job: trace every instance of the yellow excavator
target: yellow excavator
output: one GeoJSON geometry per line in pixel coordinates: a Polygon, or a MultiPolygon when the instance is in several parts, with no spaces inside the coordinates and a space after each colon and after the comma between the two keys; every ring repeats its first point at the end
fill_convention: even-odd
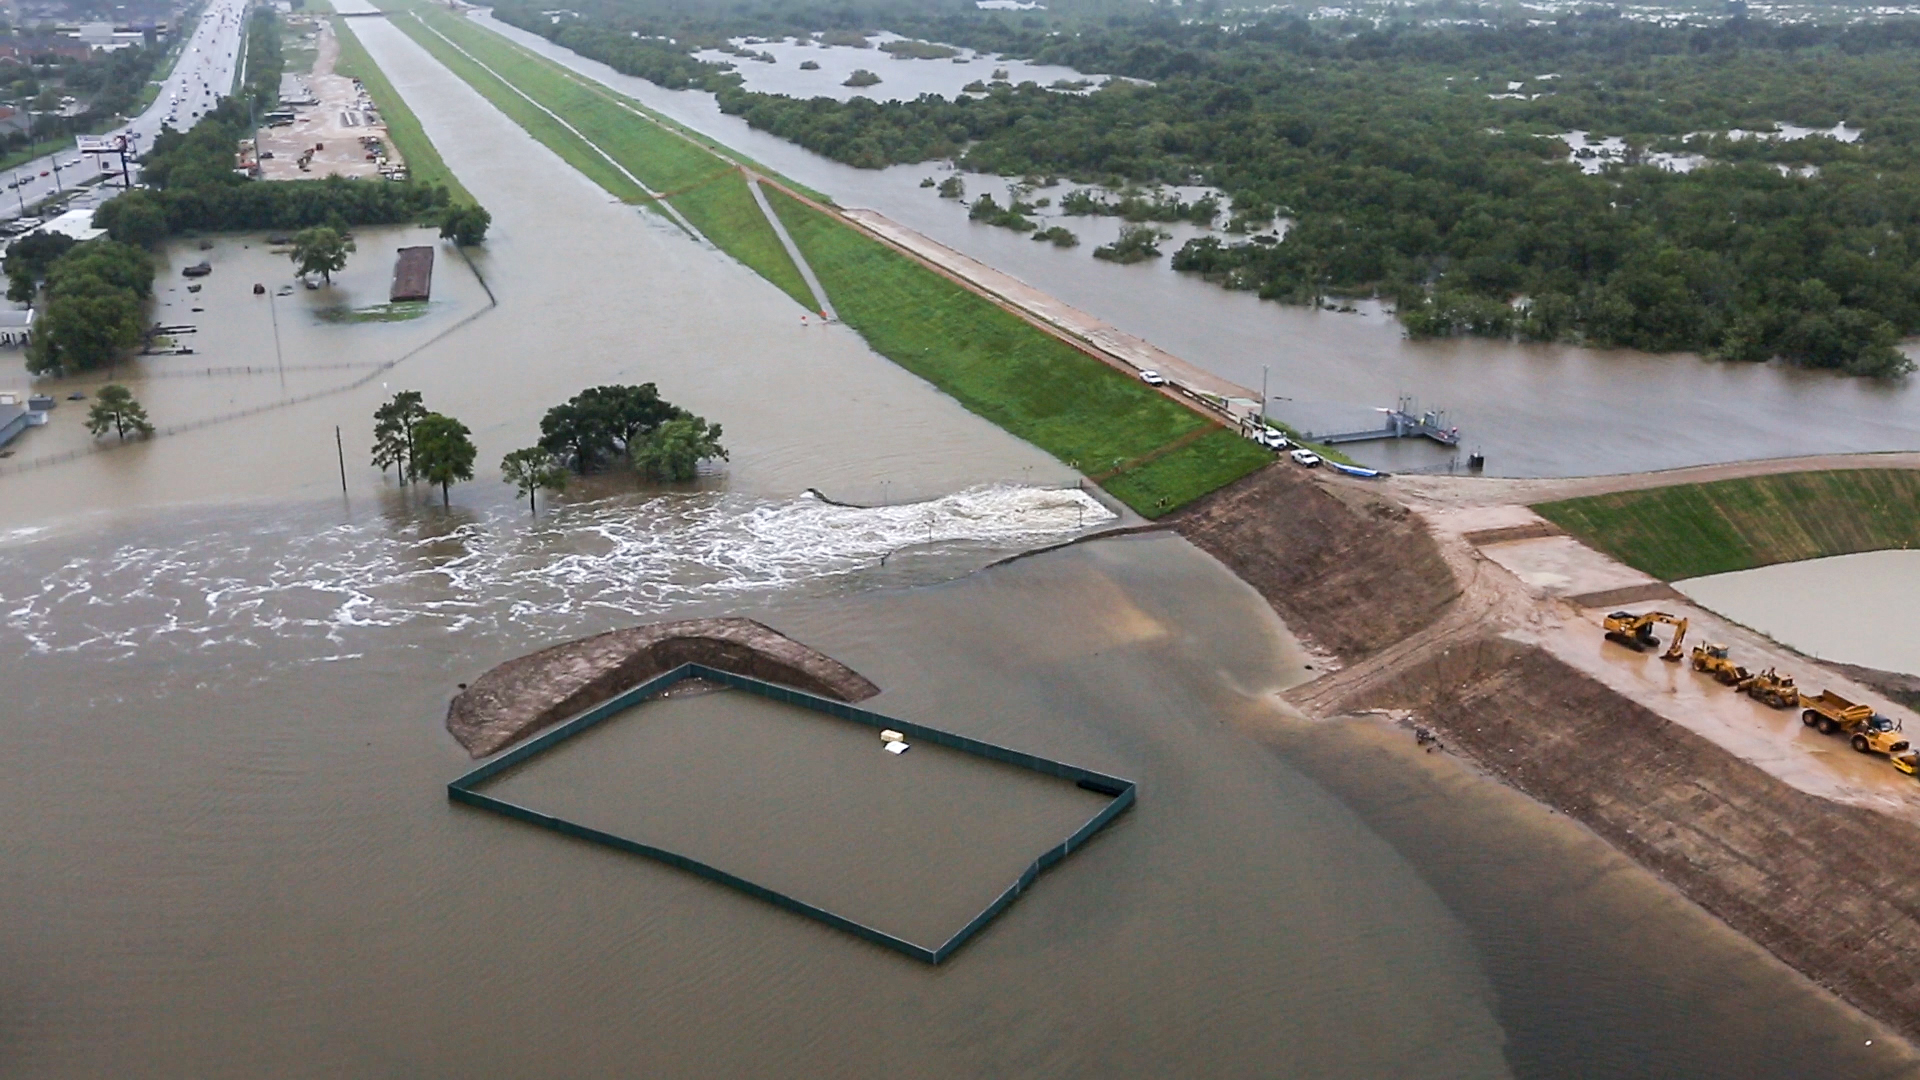
{"type": "Polygon", "coordinates": [[[1656,624],[1664,623],[1676,627],[1671,644],[1661,655],[1661,660],[1677,663],[1683,656],[1682,646],[1688,627],[1688,621],[1660,611],[1637,614],[1619,611],[1607,615],[1604,620],[1605,635],[1607,639],[1638,651],[1659,647],[1659,642],[1652,628],[1656,624]]]}
{"type": "Polygon", "coordinates": [[[1709,674],[1724,685],[1733,686],[1749,678],[1751,673],[1730,659],[1728,645],[1712,643],[1704,645],[1696,645],[1691,652],[1692,667],[1697,671],[1709,674]]]}

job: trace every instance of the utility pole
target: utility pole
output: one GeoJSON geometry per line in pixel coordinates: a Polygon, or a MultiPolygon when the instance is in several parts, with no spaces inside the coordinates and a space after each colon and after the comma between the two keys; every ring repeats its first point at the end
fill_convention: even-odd
{"type": "Polygon", "coordinates": [[[1266,426],[1267,418],[1268,388],[1268,379],[1269,365],[1262,364],[1262,381],[1260,411],[1260,417],[1263,428],[1266,426]]]}
{"type": "Polygon", "coordinates": [[[344,464],[344,452],[340,426],[336,424],[336,445],[343,495],[348,493],[346,472],[344,464]]]}

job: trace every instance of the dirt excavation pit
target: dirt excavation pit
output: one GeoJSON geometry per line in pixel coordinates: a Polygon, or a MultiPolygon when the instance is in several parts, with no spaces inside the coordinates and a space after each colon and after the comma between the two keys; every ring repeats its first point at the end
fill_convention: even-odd
{"type": "Polygon", "coordinates": [[[261,177],[270,180],[316,179],[331,176],[373,179],[405,177],[405,167],[374,104],[355,79],[333,73],[340,47],[331,24],[323,20],[318,39],[318,55],[311,73],[298,78],[316,104],[281,105],[295,114],[292,122],[276,126],[262,125],[258,132],[261,177]]]}

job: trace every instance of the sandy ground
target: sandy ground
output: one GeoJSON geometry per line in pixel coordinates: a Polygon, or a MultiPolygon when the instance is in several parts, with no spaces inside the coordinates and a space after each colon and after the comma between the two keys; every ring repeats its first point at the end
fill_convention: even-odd
{"type": "Polygon", "coordinates": [[[378,138],[384,146],[389,165],[403,163],[371,101],[356,87],[353,79],[333,73],[340,47],[330,22],[322,22],[318,43],[318,55],[307,83],[320,104],[295,108],[296,120],[288,126],[259,129],[260,150],[274,156],[261,162],[263,178],[271,180],[315,179],[332,175],[379,179],[381,174],[361,140],[368,137],[378,138]],[[308,147],[321,146],[304,172],[298,166],[298,158],[308,147]]]}
{"type": "MultiPolygon", "coordinates": [[[[1409,664],[1489,632],[1541,647],[1557,660],[1808,794],[1920,822],[1920,784],[1876,756],[1856,754],[1843,739],[1821,735],[1801,723],[1799,709],[1773,709],[1692,670],[1688,662],[1664,663],[1655,652],[1637,653],[1605,641],[1601,623],[1610,609],[1662,610],[1690,621],[1687,644],[1725,643],[1735,661],[1753,671],[1771,667],[1793,675],[1804,692],[1829,690],[1873,706],[1920,736],[1920,717],[1832,666],[1816,661],[1686,600],[1664,584],[1568,537],[1515,501],[1749,475],[1850,467],[1920,465],[1920,454],[1783,459],[1616,477],[1550,481],[1521,481],[1412,477],[1391,493],[1436,492],[1440,497],[1407,499],[1464,585],[1462,601],[1433,626],[1353,668],[1303,689],[1308,704],[1340,701],[1377,677],[1402,671],[1409,664]]],[[[1322,478],[1329,487],[1358,482],[1322,478]]]]}

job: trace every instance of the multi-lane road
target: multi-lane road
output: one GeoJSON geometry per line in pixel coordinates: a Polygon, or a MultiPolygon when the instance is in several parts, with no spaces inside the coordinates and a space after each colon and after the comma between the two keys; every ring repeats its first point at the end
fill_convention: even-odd
{"type": "MultiPolygon", "coordinates": [[[[245,29],[246,0],[210,0],[173,68],[152,104],[139,116],[104,136],[109,139],[122,135],[129,136],[129,160],[148,149],[164,125],[186,130],[231,91],[245,29]]],[[[0,220],[17,217],[39,200],[99,175],[103,168],[119,169],[116,155],[84,155],[72,146],[0,174],[0,220]]],[[[99,202],[121,189],[119,176],[95,185],[68,206],[75,207],[99,202]]]]}

